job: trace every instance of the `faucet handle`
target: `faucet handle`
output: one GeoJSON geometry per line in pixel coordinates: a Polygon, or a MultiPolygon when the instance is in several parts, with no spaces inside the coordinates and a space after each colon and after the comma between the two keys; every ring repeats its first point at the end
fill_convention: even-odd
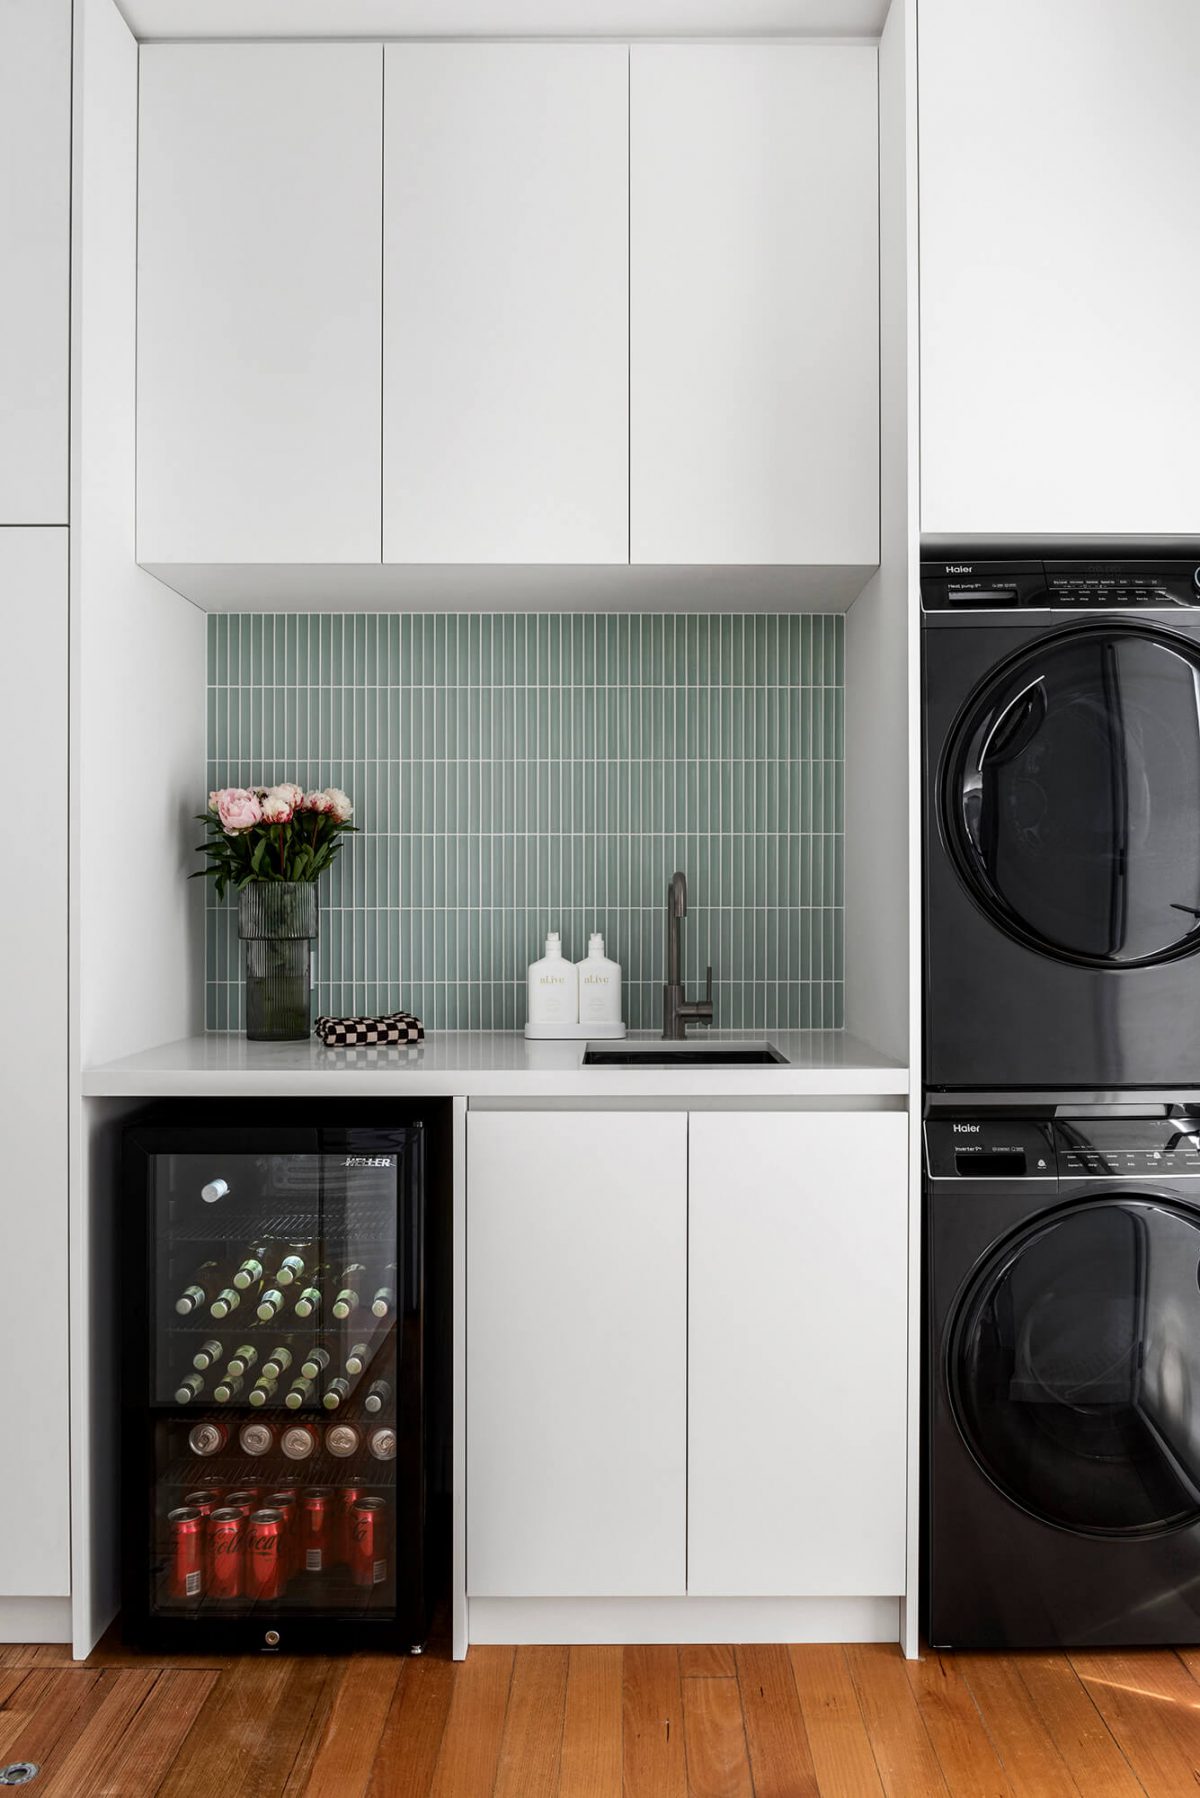
{"type": "Polygon", "coordinates": [[[711,1009],[713,999],[712,970],[711,963],[706,968],[706,997],[705,1001],[711,1009]]]}

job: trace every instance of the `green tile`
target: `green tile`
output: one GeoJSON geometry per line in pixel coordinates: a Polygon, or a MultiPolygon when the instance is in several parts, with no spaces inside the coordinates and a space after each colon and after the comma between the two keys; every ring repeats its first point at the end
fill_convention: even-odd
{"type": "MultiPolygon", "coordinates": [[[[212,615],[207,629],[207,787],[295,777],[305,785],[343,784],[355,797],[360,830],[323,886],[316,1003],[325,1010],[416,1004],[431,1027],[517,1027],[524,1019],[524,967],[554,923],[577,959],[596,926],[625,967],[628,1022],[655,1025],[661,1001],[664,884],[674,865],[685,866],[692,887],[686,963],[693,982],[711,957],[722,1024],[839,1026],[843,1001],[844,624],[840,616],[549,614],[212,615]]],[[[241,958],[234,907],[209,895],[206,902],[206,1019],[211,1029],[242,1026],[241,958]]]]}

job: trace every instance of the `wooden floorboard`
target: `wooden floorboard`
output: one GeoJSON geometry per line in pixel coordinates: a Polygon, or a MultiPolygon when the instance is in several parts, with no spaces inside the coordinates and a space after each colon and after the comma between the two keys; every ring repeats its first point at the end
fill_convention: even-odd
{"type": "Polygon", "coordinates": [[[1200,1688],[1174,1651],[1141,1651],[1070,1656],[1071,1663],[1132,1768],[1151,1798],[1195,1798],[1200,1786],[1200,1688]]]}
{"type": "Polygon", "coordinates": [[[561,1754],[558,1798],[623,1798],[623,1649],[618,1646],[573,1646],[569,1651],[569,1664],[561,1754]]]}
{"type": "Polygon", "coordinates": [[[404,1662],[373,1765],[366,1798],[427,1798],[437,1766],[456,1681],[456,1668],[445,1659],[421,1658],[404,1662]]]}
{"type": "Polygon", "coordinates": [[[728,1677],[690,1677],[681,1683],[688,1798],[755,1798],[738,1681],[728,1677]]]}
{"type": "Polygon", "coordinates": [[[489,1798],[1200,1798],[1200,1650],[1089,1654],[925,1654],[909,1663],[891,1646],[483,1647],[453,1664],[440,1638],[423,1657],[174,1657],[138,1654],[110,1636],[85,1664],[62,1648],[13,1646],[0,1652],[0,1762],[31,1759],[43,1769],[33,1789],[51,1798],[489,1798]]]}
{"type": "Polygon", "coordinates": [[[856,1691],[842,1646],[806,1645],[790,1649],[794,1678],[818,1785],[823,1798],[882,1798],[883,1787],[856,1691]]]}
{"type": "Polygon", "coordinates": [[[735,1657],[755,1794],[755,1798],[819,1798],[819,1790],[788,1649],[779,1645],[738,1646],[735,1657]]]}
{"type": "Polygon", "coordinates": [[[623,1789],[628,1798],[688,1798],[678,1648],[657,1646],[630,1646],[623,1650],[623,1789]]]}

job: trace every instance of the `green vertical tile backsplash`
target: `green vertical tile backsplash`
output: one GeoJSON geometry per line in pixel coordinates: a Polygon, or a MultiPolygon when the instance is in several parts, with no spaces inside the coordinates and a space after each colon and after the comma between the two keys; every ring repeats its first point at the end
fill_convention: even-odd
{"type": "MultiPolygon", "coordinates": [[[[586,954],[588,932],[598,929],[623,969],[626,1019],[633,1028],[660,1022],[666,882],[676,866],[687,871],[686,978],[694,990],[712,961],[717,1025],[730,1028],[841,1027],[843,1020],[843,619],[838,615],[600,615],[576,614],[212,614],[208,634],[208,784],[213,787],[296,779],[306,786],[340,785],[354,798],[359,831],[321,885],[315,1004],[330,1014],[411,1008],[432,1028],[518,1028],[525,1020],[525,969],[555,927],[573,960],[586,954]]],[[[214,1030],[242,1028],[241,962],[234,901],[208,892],[207,1023],[214,1030]]]]}

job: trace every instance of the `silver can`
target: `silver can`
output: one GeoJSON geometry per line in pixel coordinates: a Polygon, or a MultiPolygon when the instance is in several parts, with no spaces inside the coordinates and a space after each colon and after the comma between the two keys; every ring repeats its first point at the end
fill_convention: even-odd
{"type": "Polygon", "coordinates": [[[240,1428],[238,1440],[243,1453],[253,1457],[262,1457],[271,1452],[275,1441],[275,1432],[270,1424],[256,1420],[244,1423],[240,1428]]]}
{"type": "Polygon", "coordinates": [[[325,1431],[324,1442],[326,1451],[331,1455],[338,1458],[347,1458],[356,1454],[361,1446],[362,1438],[360,1430],[352,1424],[340,1423],[328,1427],[325,1431]]]}

